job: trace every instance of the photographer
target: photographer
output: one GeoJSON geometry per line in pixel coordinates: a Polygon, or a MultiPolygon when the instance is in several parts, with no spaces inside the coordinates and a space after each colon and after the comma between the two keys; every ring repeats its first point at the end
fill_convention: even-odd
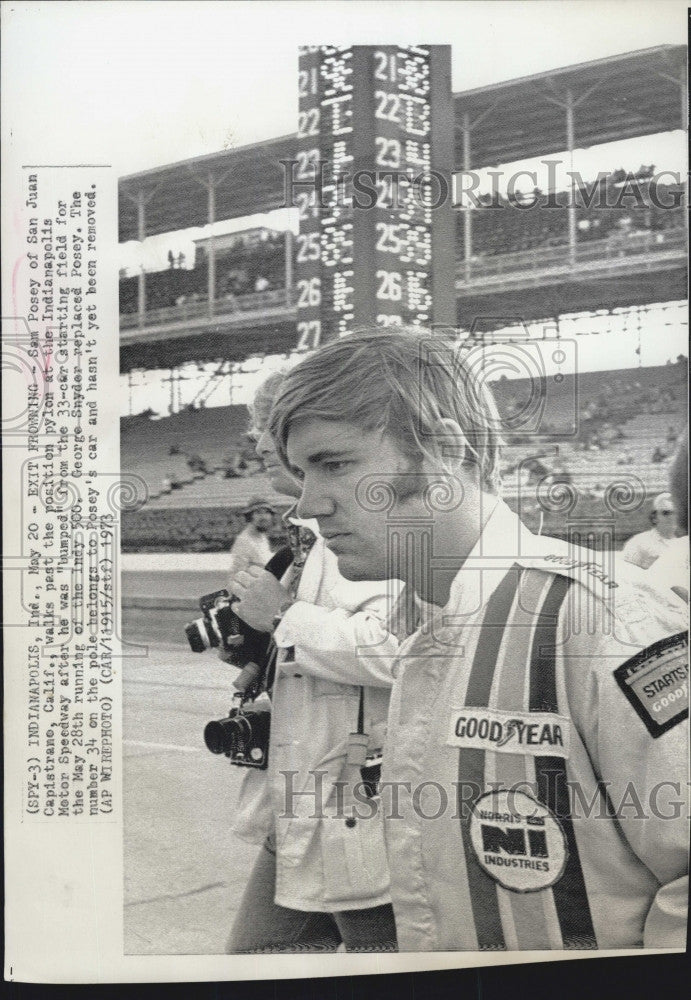
{"type": "MultiPolygon", "coordinates": [[[[286,517],[294,560],[280,581],[267,570],[253,567],[237,574],[230,588],[240,600],[233,608],[250,627],[268,633],[279,615],[281,619],[274,632],[276,676],[264,678],[271,691],[272,711],[268,771],[246,773],[234,829],[240,837],[265,841],[242,899],[228,945],[228,953],[268,953],[336,949],[341,942],[347,950],[396,951],[396,939],[380,810],[369,819],[352,819],[353,785],[363,786],[365,756],[382,748],[392,679],[391,667],[399,642],[387,629],[387,583],[348,582],[338,573],[337,560],[305,522],[296,522],[289,511],[286,517]]],[[[252,410],[258,452],[277,491],[297,498],[300,488],[279,462],[266,424],[283,375],[272,375],[257,392],[252,410]]]]}
{"type": "Polygon", "coordinates": [[[246,527],[237,536],[231,548],[228,574],[230,581],[241,571],[252,565],[265,566],[271,557],[271,549],[268,538],[268,534],[272,526],[275,509],[269,502],[260,497],[253,497],[243,512],[246,522],[246,527]]]}

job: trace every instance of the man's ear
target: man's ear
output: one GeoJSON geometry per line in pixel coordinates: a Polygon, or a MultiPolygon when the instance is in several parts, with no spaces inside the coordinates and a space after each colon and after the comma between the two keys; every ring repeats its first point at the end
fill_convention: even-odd
{"type": "Polygon", "coordinates": [[[466,456],[468,445],[467,439],[459,424],[451,418],[442,418],[437,421],[432,429],[431,434],[435,439],[435,443],[442,458],[449,460],[451,465],[455,467],[461,467],[466,456]]]}

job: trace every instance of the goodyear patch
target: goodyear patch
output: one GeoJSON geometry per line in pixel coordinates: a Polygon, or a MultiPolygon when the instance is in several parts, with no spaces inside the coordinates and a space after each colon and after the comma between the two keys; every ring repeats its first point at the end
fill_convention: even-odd
{"type": "Polygon", "coordinates": [[[653,737],[657,738],[688,717],[688,633],[684,632],[664,638],[642,650],[615,670],[614,677],[630,703],[653,737]]]}
{"type": "Polygon", "coordinates": [[[520,893],[540,891],[553,885],[563,876],[568,856],[567,842],[561,824],[548,807],[526,793],[508,788],[482,794],[473,807],[470,820],[470,839],[479,863],[486,873],[506,889],[520,893]]]}
{"type": "Polygon", "coordinates": [[[447,732],[446,744],[454,747],[480,749],[501,753],[509,753],[533,756],[553,756],[568,759],[570,751],[570,719],[551,713],[529,712],[510,712],[491,709],[469,707],[452,709],[447,732]]]}

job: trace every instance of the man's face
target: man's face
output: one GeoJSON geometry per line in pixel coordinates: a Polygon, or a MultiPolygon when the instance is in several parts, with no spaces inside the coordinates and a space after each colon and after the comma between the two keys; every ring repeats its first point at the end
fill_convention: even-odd
{"type": "Polygon", "coordinates": [[[672,503],[663,504],[663,508],[657,511],[656,523],[656,527],[660,534],[665,538],[672,538],[676,532],[678,520],[677,515],[672,503]]]}
{"type": "Polygon", "coordinates": [[[258,508],[251,514],[251,522],[258,531],[265,533],[270,529],[273,520],[272,513],[268,508],[258,508]]]}
{"type": "MultiPolygon", "coordinates": [[[[387,523],[392,516],[412,519],[423,517],[429,524],[429,512],[420,494],[413,495],[391,507],[382,502],[383,510],[373,511],[362,504],[366,486],[378,480],[385,485],[411,470],[410,460],[403,455],[389,437],[377,431],[368,433],[353,423],[306,419],[291,426],[287,443],[288,462],[302,485],[302,494],[296,511],[301,518],[316,518],[327,545],[337,557],[340,573],[348,580],[369,580],[388,579],[395,575],[388,563],[387,523]],[[355,492],[365,477],[372,477],[360,486],[361,498],[355,492]]],[[[377,502],[373,485],[369,497],[377,502]]],[[[378,496],[384,498],[384,485],[378,496]]],[[[406,484],[405,476],[399,482],[406,484]]]]}
{"type": "Polygon", "coordinates": [[[263,464],[272,486],[276,492],[292,497],[298,497],[300,493],[299,483],[288,472],[279,459],[273,439],[267,430],[256,427],[251,432],[256,444],[256,451],[263,464]]]}

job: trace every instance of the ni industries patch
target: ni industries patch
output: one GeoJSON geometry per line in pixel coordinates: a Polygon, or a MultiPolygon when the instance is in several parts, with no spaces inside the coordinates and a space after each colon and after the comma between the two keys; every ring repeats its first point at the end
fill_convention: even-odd
{"type": "Polygon", "coordinates": [[[619,667],[614,673],[617,682],[632,706],[644,723],[652,737],[657,738],[672,728],[688,716],[688,632],[667,637],[647,647],[619,667]]]}
{"type": "Polygon", "coordinates": [[[548,807],[527,793],[512,789],[501,789],[484,793],[473,806],[470,822],[470,840],[481,868],[504,888],[517,893],[536,892],[550,887],[560,880],[564,873],[568,856],[567,841],[561,824],[548,807]]]}

